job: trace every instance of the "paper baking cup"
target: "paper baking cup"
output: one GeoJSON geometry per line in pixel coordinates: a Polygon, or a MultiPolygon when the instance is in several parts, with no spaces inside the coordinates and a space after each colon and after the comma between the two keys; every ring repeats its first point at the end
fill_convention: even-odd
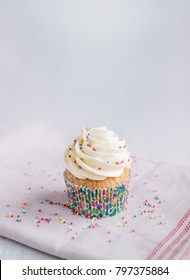
{"type": "Polygon", "coordinates": [[[65,181],[67,189],[68,201],[68,206],[74,213],[79,214],[87,218],[96,218],[109,217],[113,216],[122,211],[127,209],[128,195],[128,182],[124,182],[114,187],[107,187],[102,189],[96,188],[97,189],[92,189],[88,187],[80,185],[77,185],[71,182],[64,176],[65,181]]]}

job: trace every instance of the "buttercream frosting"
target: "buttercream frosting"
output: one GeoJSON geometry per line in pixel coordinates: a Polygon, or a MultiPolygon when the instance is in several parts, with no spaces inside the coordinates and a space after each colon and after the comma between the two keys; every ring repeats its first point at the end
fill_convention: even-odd
{"type": "Polygon", "coordinates": [[[131,163],[130,153],[129,153],[125,144],[125,140],[118,137],[113,131],[109,130],[105,127],[99,127],[91,128],[83,127],[81,133],[66,150],[64,157],[66,168],[76,177],[80,179],[103,180],[109,177],[118,177],[122,175],[125,168],[129,168],[131,163]]]}

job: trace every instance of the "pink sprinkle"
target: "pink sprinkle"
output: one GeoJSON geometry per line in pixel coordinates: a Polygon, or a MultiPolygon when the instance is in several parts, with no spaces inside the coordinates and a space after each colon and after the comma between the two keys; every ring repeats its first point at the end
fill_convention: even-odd
{"type": "Polygon", "coordinates": [[[111,238],[109,241],[108,239],[108,243],[111,243],[112,242],[111,238]]]}
{"type": "Polygon", "coordinates": [[[110,231],[109,231],[105,234],[110,234],[110,231]]]}
{"type": "Polygon", "coordinates": [[[71,225],[73,225],[73,222],[68,223],[71,225]]]}
{"type": "Polygon", "coordinates": [[[95,147],[94,149],[93,147],[93,151],[96,151],[95,147]]]}
{"type": "Polygon", "coordinates": [[[46,220],[48,223],[53,219],[49,218],[45,218],[45,222],[46,220]]]}
{"type": "Polygon", "coordinates": [[[133,232],[135,232],[134,228],[132,231],[133,232]]]}
{"type": "Polygon", "coordinates": [[[29,206],[29,203],[27,201],[23,203],[23,205],[28,206],[29,206]]]}
{"type": "Polygon", "coordinates": [[[146,185],[147,184],[146,180],[143,184],[144,185],[146,185]]]}
{"type": "Polygon", "coordinates": [[[13,216],[13,214],[12,213],[8,213],[7,216],[8,218],[12,218],[13,216]]]}
{"type": "Polygon", "coordinates": [[[39,208],[38,212],[42,212],[41,208],[40,210],[39,208]]]}
{"type": "Polygon", "coordinates": [[[121,219],[123,220],[125,217],[123,215],[121,219]]]}
{"type": "Polygon", "coordinates": [[[74,240],[75,238],[76,237],[72,237],[71,240],[74,240]]]}

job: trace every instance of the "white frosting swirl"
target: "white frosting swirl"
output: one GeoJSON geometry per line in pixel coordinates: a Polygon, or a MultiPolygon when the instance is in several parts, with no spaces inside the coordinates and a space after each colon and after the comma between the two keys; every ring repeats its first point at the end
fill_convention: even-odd
{"type": "Polygon", "coordinates": [[[109,130],[105,127],[98,127],[96,128],[83,128],[81,133],[74,141],[66,150],[64,157],[67,169],[76,177],[80,179],[104,180],[108,177],[118,177],[122,175],[125,168],[129,168],[131,163],[130,154],[127,150],[127,148],[125,145],[125,140],[120,139],[114,132],[109,130]]]}

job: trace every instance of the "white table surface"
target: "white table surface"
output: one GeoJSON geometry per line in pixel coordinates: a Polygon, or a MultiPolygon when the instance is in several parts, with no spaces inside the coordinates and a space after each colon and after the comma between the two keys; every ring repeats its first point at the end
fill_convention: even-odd
{"type": "MultiPolygon", "coordinates": [[[[190,100],[190,85],[189,81],[190,65],[190,19],[189,15],[190,1],[186,0],[173,2],[150,1],[146,5],[141,1],[81,1],[71,0],[55,4],[39,1],[37,10],[34,1],[22,1],[18,5],[13,0],[10,6],[8,1],[0,1],[0,17],[3,24],[0,24],[0,60],[0,138],[24,125],[33,122],[41,122],[63,131],[70,137],[77,135],[82,126],[106,126],[125,138],[129,148],[132,152],[152,158],[180,164],[190,165],[190,132],[189,128],[190,112],[189,108],[190,100]]],[[[55,259],[56,258],[32,249],[5,238],[0,237],[0,259],[55,259]]]]}

